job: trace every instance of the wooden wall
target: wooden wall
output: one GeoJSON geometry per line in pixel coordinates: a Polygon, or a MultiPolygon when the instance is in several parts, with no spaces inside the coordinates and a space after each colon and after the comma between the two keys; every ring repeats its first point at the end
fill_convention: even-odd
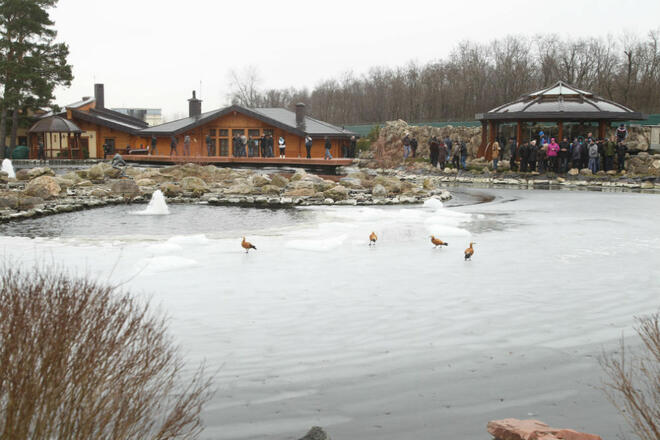
{"type": "MultiPolygon", "coordinates": [[[[176,136],[178,141],[177,156],[184,156],[183,139],[188,134],[191,139],[190,156],[207,156],[206,143],[205,144],[206,135],[215,129],[216,155],[220,155],[220,139],[228,139],[230,157],[232,152],[232,130],[239,129],[244,129],[247,137],[249,130],[258,130],[258,137],[262,136],[265,130],[272,130],[274,142],[273,155],[278,158],[278,140],[280,136],[284,137],[286,144],[286,157],[301,158],[306,157],[306,150],[304,144],[304,138],[290,133],[238,112],[233,112],[194,129],[176,136]],[[220,136],[220,130],[228,130],[227,136],[220,136]]],[[[157,155],[170,155],[170,136],[157,138],[157,155]]],[[[314,139],[312,150],[312,158],[323,158],[325,153],[323,138],[314,139]]],[[[332,146],[331,153],[334,157],[341,157],[341,141],[337,139],[331,139],[332,146]]],[[[145,145],[150,145],[150,137],[144,137],[139,141],[145,145]]]]}

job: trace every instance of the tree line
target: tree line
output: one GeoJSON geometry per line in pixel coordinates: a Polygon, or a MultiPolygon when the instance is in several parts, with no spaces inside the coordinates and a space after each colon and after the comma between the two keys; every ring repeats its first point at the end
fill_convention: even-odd
{"type": "Polygon", "coordinates": [[[4,157],[6,148],[6,136],[9,131],[10,139],[8,147],[12,149],[16,146],[17,132],[20,124],[25,122],[25,116],[32,110],[50,106],[54,96],[54,90],[57,85],[69,86],[73,77],[71,67],[67,62],[69,50],[67,44],[55,42],[57,33],[53,27],[54,23],[49,17],[49,10],[56,5],[57,0],[0,0],[0,157],[4,157]]]}
{"type": "Polygon", "coordinates": [[[310,115],[337,124],[373,123],[396,119],[418,122],[429,121],[472,120],[476,113],[481,113],[560,80],[645,113],[660,113],[660,28],[640,37],[629,33],[614,37],[570,39],[551,34],[531,37],[509,36],[483,44],[470,41],[460,42],[447,57],[423,64],[412,62],[396,68],[375,67],[361,75],[347,73],[338,78],[322,82],[311,90],[299,88],[259,90],[257,77],[252,70],[242,76],[232,73],[230,98],[232,102],[247,106],[286,107],[293,110],[297,102],[304,102],[310,115]]]}

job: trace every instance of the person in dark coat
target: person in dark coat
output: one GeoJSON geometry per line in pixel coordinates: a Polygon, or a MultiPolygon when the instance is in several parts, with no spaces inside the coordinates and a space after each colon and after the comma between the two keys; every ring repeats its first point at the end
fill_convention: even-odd
{"type": "Polygon", "coordinates": [[[518,149],[518,154],[520,162],[520,172],[528,172],[529,164],[530,146],[528,142],[523,142],[521,146],[518,149]]]}
{"type": "Polygon", "coordinates": [[[619,142],[623,143],[626,139],[628,135],[628,132],[626,128],[624,123],[621,123],[619,127],[617,128],[616,133],[617,142],[619,142]]]}
{"type": "Polygon", "coordinates": [[[468,154],[467,146],[465,142],[463,141],[459,141],[460,143],[460,154],[461,166],[463,170],[466,170],[466,162],[468,154]]]}
{"type": "Polygon", "coordinates": [[[564,173],[568,171],[568,166],[570,145],[566,137],[563,138],[559,145],[560,148],[558,156],[559,158],[559,172],[564,173]]]}
{"type": "Polygon", "coordinates": [[[330,152],[332,146],[330,141],[328,137],[326,135],[325,137],[325,154],[324,159],[333,159],[333,158],[330,152]]]}
{"type": "Polygon", "coordinates": [[[308,135],[305,137],[306,157],[307,159],[311,159],[311,153],[313,142],[312,137],[308,135]]]}
{"type": "Polygon", "coordinates": [[[444,141],[439,141],[438,159],[437,160],[440,169],[443,171],[446,165],[447,155],[447,147],[444,141]]]}
{"type": "Polygon", "coordinates": [[[439,147],[439,143],[435,135],[429,140],[430,160],[431,164],[434,168],[437,167],[438,163],[439,153],[440,152],[439,147]]]}
{"type": "MultiPolygon", "coordinates": [[[[523,146],[518,147],[516,138],[511,138],[509,148],[510,160],[509,158],[510,168],[511,172],[516,170],[515,160],[516,162],[516,157],[520,155],[520,149],[523,146]]],[[[522,167],[522,156],[521,158],[521,169],[522,167]]],[[[503,155],[504,148],[502,148],[502,153],[503,155]]]]}
{"type": "Polygon", "coordinates": [[[618,172],[622,172],[624,170],[625,166],[625,156],[627,151],[627,147],[622,143],[624,142],[617,142],[616,149],[617,160],[617,164],[618,172]]]}
{"type": "Polygon", "coordinates": [[[46,160],[45,153],[45,149],[43,139],[39,139],[38,144],[38,156],[39,160],[46,160]]]}
{"type": "Polygon", "coordinates": [[[171,141],[170,145],[171,149],[170,152],[170,156],[171,156],[176,153],[178,155],[177,149],[178,141],[176,137],[175,136],[171,136],[171,141]]]}
{"type": "Polygon", "coordinates": [[[412,157],[415,158],[416,158],[416,154],[418,145],[418,141],[417,141],[416,137],[413,137],[410,142],[410,146],[412,151],[412,157]]]}
{"type": "Polygon", "coordinates": [[[157,137],[154,135],[152,135],[151,140],[151,149],[150,154],[153,155],[157,155],[157,137]]]}
{"type": "Polygon", "coordinates": [[[536,140],[532,140],[529,149],[528,159],[529,171],[531,172],[535,172],[536,170],[537,160],[539,152],[539,147],[536,140]]]}
{"type": "Polygon", "coordinates": [[[353,134],[350,139],[350,146],[349,157],[354,158],[356,157],[357,147],[357,143],[356,138],[353,134]]]}

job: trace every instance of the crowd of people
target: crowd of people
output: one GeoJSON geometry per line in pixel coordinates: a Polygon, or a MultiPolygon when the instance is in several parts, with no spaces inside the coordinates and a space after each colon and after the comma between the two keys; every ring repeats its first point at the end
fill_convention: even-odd
{"type": "Polygon", "coordinates": [[[593,172],[614,170],[620,172],[625,169],[625,158],[627,151],[625,143],[628,133],[625,125],[621,124],[610,138],[597,138],[590,132],[585,136],[579,136],[570,141],[567,137],[563,137],[558,143],[555,138],[547,136],[543,131],[539,132],[537,138],[518,144],[515,138],[510,138],[508,145],[500,146],[500,141],[494,142],[490,145],[494,171],[498,170],[498,162],[503,159],[507,146],[509,151],[509,161],[511,170],[518,170],[522,172],[548,172],[565,173],[572,168],[582,169],[587,168],[593,172]]]}
{"type": "MultiPolygon", "coordinates": [[[[231,141],[231,157],[255,157],[270,158],[274,157],[274,138],[271,132],[264,131],[264,134],[260,137],[246,136],[242,134],[235,133],[231,141]]],[[[357,149],[357,141],[355,136],[352,136],[348,142],[344,142],[341,146],[342,157],[348,158],[352,157],[356,157],[357,149]]],[[[205,141],[208,157],[216,155],[215,142],[211,136],[207,135],[205,141]]],[[[286,142],[284,137],[280,136],[277,142],[279,158],[286,158],[286,142]]],[[[324,136],[324,144],[325,152],[324,159],[333,159],[331,152],[332,145],[328,136],[324,136]]],[[[179,141],[176,136],[170,136],[170,156],[178,154],[178,145],[179,141]]],[[[306,150],[306,158],[311,159],[311,153],[313,142],[313,138],[308,134],[304,139],[306,150]]],[[[187,134],[184,138],[184,143],[183,156],[190,156],[190,148],[191,138],[187,134]]],[[[157,154],[157,138],[152,135],[151,144],[151,154],[157,154]]]]}
{"type": "MultiPolygon", "coordinates": [[[[467,146],[465,142],[459,139],[453,140],[447,135],[444,139],[440,139],[436,136],[432,136],[429,140],[430,161],[433,167],[437,167],[444,169],[446,165],[450,163],[457,169],[466,169],[466,164],[468,153],[467,146]]],[[[404,160],[410,157],[415,158],[417,157],[418,140],[407,132],[402,140],[404,151],[404,160]]]]}

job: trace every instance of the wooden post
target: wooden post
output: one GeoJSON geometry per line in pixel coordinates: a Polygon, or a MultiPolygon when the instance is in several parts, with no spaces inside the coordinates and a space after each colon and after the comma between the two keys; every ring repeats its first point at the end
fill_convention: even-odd
{"type": "Polygon", "coordinates": [[[487,140],[488,126],[486,121],[482,119],[482,124],[481,143],[480,147],[479,147],[477,156],[480,157],[484,156],[487,140]]]}
{"type": "Polygon", "coordinates": [[[518,146],[521,145],[522,141],[522,121],[517,121],[516,132],[516,142],[518,146]]]}
{"type": "Polygon", "coordinates": [[[558,127],[558,137],[557,141],[561,142],[563,139],[563,122],[560,121],[557,123],[558,127]]]}
{"type": "Polygon", "coordinates": [[[606,136],[605,135],[606,122],[602,120],[599,121],[599,127],[598,136],[601,140],[602,139],[606,136]]]}

